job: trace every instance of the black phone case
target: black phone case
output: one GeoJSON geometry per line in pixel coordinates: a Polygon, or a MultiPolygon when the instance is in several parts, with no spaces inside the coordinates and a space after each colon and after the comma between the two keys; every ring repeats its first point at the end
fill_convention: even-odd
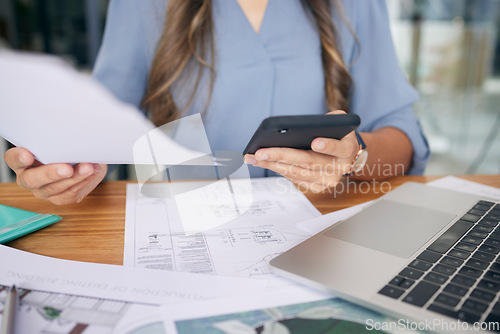
{"type": "Polygon", "coordinates": [[[242,154],[253,154],[259,149],[273,147],[283,147],[299,149],[310,150],[311,142],[318,137],[340,139],[358,127],[360,123],[360,119],[358,115],[352,114],[343,114],[339,115],[315,115],[293,116],[275,116],[264,119],[252,137],[242,154]]]}

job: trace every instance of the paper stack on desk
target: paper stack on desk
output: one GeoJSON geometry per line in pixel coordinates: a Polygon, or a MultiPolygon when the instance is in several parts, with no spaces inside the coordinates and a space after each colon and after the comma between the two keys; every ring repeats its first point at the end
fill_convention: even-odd
{"type": "Polygon", "coordinates": [[[81,333],[84,329],[93,333],[130,333],[141,328],[163,328],[163,321],[159,309],[160,305],[256,293],[264,291],[266,282],[242,278],[220,277],[162,271],[153,271],[136,268],[61,260],[28,253],[0,245],[0,312],[3,308],[8,286],[15,284],[18,288],[22,300],[17,310],[15,329],[17,334],[34,333],[81,333]]]}

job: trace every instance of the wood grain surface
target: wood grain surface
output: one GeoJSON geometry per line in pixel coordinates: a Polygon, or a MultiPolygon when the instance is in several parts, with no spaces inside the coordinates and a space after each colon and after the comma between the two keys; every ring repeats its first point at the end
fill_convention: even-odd
{"type": "MultiPolygon", "coordinates": [[[[12,206],[31,211],[62,216],[62,220],[48,227],[31,234],[10,242],[8,246],[38,254],[65,259],[110,264],[123,264],[126,181],[103,182],[98,188],[79,204],[64,206],[57,206],[45,201],[34,198],[31,192],[20,188],[14,183],[6,183],[0,184],[0,204],[12,206]]],[[[365,202],[376,198],[406,182],[410,181],[426,183],[442,176],[405,176],[393,178],[382,182],[357,182],[347,179],[332,191],[319,194],[305,193],[311,202],[324,214],[365,202]]],[[[500,175],[464,175],[459,177],[472,181],[500,188],[500,175]]]]}

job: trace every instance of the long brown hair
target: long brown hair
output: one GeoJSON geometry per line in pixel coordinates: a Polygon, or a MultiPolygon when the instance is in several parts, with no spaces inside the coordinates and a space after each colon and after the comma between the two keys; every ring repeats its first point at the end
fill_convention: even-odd
{"type": "MultiPolygon", "coordinates": [[[[188,109],[198,91],[205,69],[209,69],[209,82],[206,105],[208,104],[215,80],[214,57],[215,51],[213,31],[212,0],[169,0],[163,34],[161,38],[152,64],[143,106],[149,113],[154,124],[159,126],[178,118],[188,109]],[[192,84],[191,91],[185,104],[181,109],[175,103],[172,94],[173,85],[181,79],[192,84]]],[[[332,18],[332,6],[341,14],[340,0],[318,0],[302,0],[304,7],[308,10],[315,22],[319,33],[321,44],[321,52],[324,76],[326,103],[329,110],[342,109],[347,111],[349,94],[351,88],[352,80],[337,46],[337,31],[332,18]]]]}

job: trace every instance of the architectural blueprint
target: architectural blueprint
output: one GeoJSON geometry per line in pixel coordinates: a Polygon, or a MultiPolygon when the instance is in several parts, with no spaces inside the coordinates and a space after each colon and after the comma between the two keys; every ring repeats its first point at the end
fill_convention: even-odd
{"type": "MultiPolygon", "coordinates": [[[[142,333],[161,334],[166,333],[160,311],[159,306],[127,302],[102,298],[98,298],[43,291],[39,290],[19,289],[20,298],[17,306],[15,330],[16,334],[30,333],[37,334],[57,334],[90,333],[96,334],[119,333],[129,334],[142,333]]],[[[0,323],[3,314],[6,292],[9,287],[0,285],[0,323]]]]}
{"type": "MultiPolygon", "coordinates": [[[[293,184],[284,178],[277,177],[258,179],[232,179],[229,186],[225,179],[171,198],[152,198],[142,195],[139,186],[135,184],[129,184],[127,188],[127,205],[124,258],[124,265],[165,270],[228,276],[253,277],[269,277],[269,260],[309,237],[311,235],[296,227],[296,223],[318,216],[319,212],[293,184]]],[[[162,182],[158,187],[169,186],[162,182]]]]}
{"type": "Polygon", "coordinates": [[[72,261],[48,257],[22,251],[0,244],[0,324],[5,308],[7,293],[11,286],[16,285],[19,298],[16,305],[15,334],[60,334],[147,333],[164,333],[160,305],[174,303],[183,303],[246,294],[252,295],[266,290],[266,282],[257,280],[233,277],[218,277],[179,272],[157,271],[110,265],[72,261]]]}

